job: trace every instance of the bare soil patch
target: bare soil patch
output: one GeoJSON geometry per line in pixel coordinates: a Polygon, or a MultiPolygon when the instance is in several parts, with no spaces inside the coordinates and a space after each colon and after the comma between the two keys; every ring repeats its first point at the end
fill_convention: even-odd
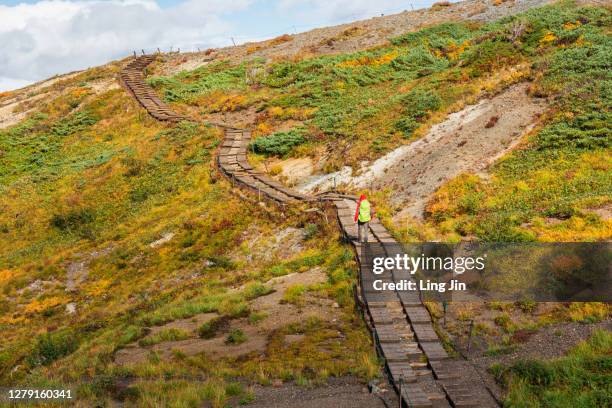
{"type": "Polygon", "coordinates": [[[268,316],[257,325],[263,330],[268,332],[293,323],[298,323],[312,317],[318,318],[322,320],[331,320],[333,315],[330,311],[333,306],[333,300],[318,298],[309,295],[305,295],[304,304],[300,306],[282,302],[284,296],[288,288],[295,285],[302,285],[306,286],[326,282],[327,278],[326,274],[318,268],[314,268],[313,270],[302,273],[293,273],[285,276],[274,278],[268,282],[276,291],[268,295],[257,298],[251,303],[251,309],[257,312],[264,313],[268,316]]]}
{"type": "Polygon", "coordinates": [[[73,292],[77,290],[80,285],[88,279],[89,269],[89,264],[96,259],[107,255],[114,249],[110,246],[100,250],[95,250],[85,254],[75,254],[76,259],[68,264],[66,267],[66,292],[73,292]]]}
{"type": "Polygon", "coordinates": [[[270,163],[273,166],[278,166],[282,169],[279,177],[282,181],[289,185],[293,185],[298,182],[310,176],[314,171],[314,164],[312,159],[308,157],[301,158],[291,158],[270,163]]]}
{"type": "MultiPolygon", "coordinates": [[[[328,312],[334,306],[330,299],[322,299],[309,295],[305,295],[304,304],[299,306],[282,302],[288,288],[295,285],[309,285],[326,282],[327,275],[318,267],[307,272],[294,273],[269,280],[266,284],[275,290],[268,295],[259,297],[250,303],[251,312],[261,314],[264,318],[259,322],[254,324],[246,318],[232,319],[213,338],[207,339],[199,338],[197,332],[200,326],[218,316],[216,313],[205,313],[196,315],[190,318],[175,320],[164,325],[150,328],[150,333],[144,338],[149,338],[164,330],[178,329],[189,333],[189,338],[181,340],[160,342],[151,346],[140,346],[136,341],[115,353],[115,363],[119,365],[145,363],[153,352],[163,360],[171,360],[176,351],[188,356],[205,353],[212,359],[230,356],[235,357],[252,353],[262,353],[266,350],[269,334],[290,324],[297,323],[313,317],[323,320],[330,320],[334,314],[328,312]],[[239,329],[247,337],[243,343],[231,344],[227,342],[228,333],[239,329]]],[[[299,337],[286,339],[287,343],[301,341],[299,337]]]]}
{"type": "Polygon", "coordinates": [[[216,313],[201,313],[189,318],[172,321],[164,325],[159,326],[155,326],[150,329],[150,335],[156,334],[164,330],[175,329],[183,330],[188,331],[194,331],[203,324],[208,322],[219,315],[216,313]]]}
{"type": "Polygon", "coordinates": [[[305,233],[305,229],[291,227],[287,227],[273,231],[259,231],[255,229],[250,229],[242,233],[246,239],[244,241],[246,246],[244,251],[237,251],[230,256],[237,260],[246,258],[248,261],[257,260],[288,259],[303,250],[303,244],[305,233]]]}
{"type": "Polygon", "coordinates": [[[547,105],[544,100],[531,98],[526,94],[527,84],[520,84],[511,87],[493,98],[485,99],[458,112],[452,114],[443,122],[433,126],[426,136],[410,144],[396,149],[370,164],[362,174],[349,181],[356,188],[384,189],[391,186],[391,200],[393,204],[400,204],[403,208],[398,217],[409,215],[418,219],[422,219],[425,206],[429,198],[442,184],[464,172],[480,172],[484,170],[498,158],[514,147],[521,137],[530,131],[547,105]]]}
{"type": "Polygon", "coordinates": [[[40,100],[47,99],[58,93],[49,91],[42,92],[45,88],[49,87],[59,81],[69,79],[80,73],[74,72],[68,74],[57,76],[28,86],[19,90],[14,91],[12,96],[0,102],[0,129],[4,129],[17,123],[26,118],[28,114],[34,111],[34,107],[40,100]]]}
{"type": "Polygon", "coordinates": [[[603,206],[591,208],[587,208],[587,210],[592,212],[599,216],[602,220],[607,221],[611,219],[612,217],[612,203],[608,203],[604,205],[603,206]]]}

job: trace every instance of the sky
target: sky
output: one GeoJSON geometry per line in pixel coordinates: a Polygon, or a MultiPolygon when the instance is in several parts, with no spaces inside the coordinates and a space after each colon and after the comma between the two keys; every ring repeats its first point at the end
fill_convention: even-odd
{"type": "Polygon", "coordinates": [[[0,92],[15,89],[52,76],[104,64],[109,61],[127,56],[135,50],[155,51],[158,47],[163,51],[180,49],[186,51],[232,45],[232,38],[237,44],[265,39],[286,33],[293,33],[370,17],[430,6],[435,0],[171,0],[0,0],[0,92]]]}

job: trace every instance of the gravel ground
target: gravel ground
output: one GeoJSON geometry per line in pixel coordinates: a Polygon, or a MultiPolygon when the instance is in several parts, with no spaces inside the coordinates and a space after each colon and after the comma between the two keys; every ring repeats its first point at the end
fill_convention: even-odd
{"type": "Polygon", "coordinates": [[[318,386],[310,388],[302,387],[292,384],[285,384],[279,387],[270,386],[266,387],[258,386],[254,388],[255,400],[252,404],[245,405],[248,407],[257,408],[309,408],[313,407],[320,408],[381,408],[398,406],[397,398],[392,390],[383,391],[378,395],[370,394],[367,387],[354,377],[344,377],[340,378],[331,378],[326,385],[318,386]]]}

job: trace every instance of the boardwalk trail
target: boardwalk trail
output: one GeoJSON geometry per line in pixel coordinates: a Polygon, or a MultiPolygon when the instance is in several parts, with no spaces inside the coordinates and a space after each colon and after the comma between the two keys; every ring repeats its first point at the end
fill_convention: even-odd
{"type": "MultiPolygon", "coordinates": [[[[418,293],[403,291],[376,291],[372,289],[373,272],[362,261],[361,245],[357,241],[357,227],[352,220],[357,197],[328,192],[317,196],[307,196],[291,190],[250,166],[247,160],[247,150],[251,137],[251,131],[224,124],[216,124],[224,128],[225,136],[218,155],[217,162],[219,169],[237,185],[255,192],[283,206],[304,202],[318,203],[329,202],[336,208],[338,222],[344,236],[353,247],[360,267],[358,298],[363,310],[366,323],[371,331],[378,353],[384,360],[389,379],[395,390],[400,396],[405,407],[497,407],[497,404],[472,366],[464,360],[450,359],[434,329],[430,314],[419,298],[418,293]]],[[[144,68],[156,59],[154,55],[145,55],[136,58],[125,67],[120,74],[120,81],[145,110],[158,120],[176,122],[190,119],[174,112],[156,96],[154,90],[144,82],[144,68]]],[[[373,219],[370,225],[369,242],[376,253],[392,256],[384,244],[397,243],[378,219],[373,219]]],[[[406,271],[397,270],[379,275],[375,278],[390,282],[413,279],[406,271]]]]}

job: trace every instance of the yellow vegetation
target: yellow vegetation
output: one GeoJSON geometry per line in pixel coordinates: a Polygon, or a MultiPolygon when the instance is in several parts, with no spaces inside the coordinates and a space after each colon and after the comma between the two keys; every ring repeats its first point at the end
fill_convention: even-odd
{"type": "Polygon", "coordinates": [[[272,129],[271,125],[265,122],[260,122],[262,123],[258,123],[256,127],[254,132],[253,132],[255,136],[267,135],[271,133],[272,133],[273,129],[272,129]]]}
{"type": "Polygon", "coordinates": [[[568,22],[563,25],[563,28],[566,30],[573,30],[577,28],[583,24],[578,20],[575,22],[568,22]]]}
{"type": "Polygon", "coordinates": [[[278,165],[275,165],[271,167],[269,173],[273,176],[277,175],[281,173],[282,173],[282,166],[278,165]]]}
{"type": "Polygon", "coordinates": [[[0,285],[1,285],[9,280],[12,276],[12,275],[11,271],[7,269],[8,270],[0,270],[0,285]]]}
{"type": "Polygon", "coordinates": [[[262,49],[262,47],[258,45],[255,45],[247,47],[246,52],[247,54],[251,54],[262,49]]]}
{"type": "Polygon", "coordinates": [[[392,61],[398,57],[398,50],[393,51],[385,54],[377,58],[373,58],[369,56],[363,56],[355,59],[349,60],[344,61],[338,64],[339,67],[347,67],[370,66],[378,66],[390,63],[392,61]]]}
{"type": "Polygon", "coordinates": [[[14,315],[16,316],[7,315],[3,315],[5,316],[0,316],[0,324],[13,325],[21,324],[27,321],[27,320],[24,316],[14,315]]]}
{"type": "Polygon", "coordinates": [[[540,45],[545,46],[547,46],[554,42],[557,38],[551,31],[548,31],[540,40],[540,45]]]}
{"type": "Polygon", "coordinates": [[[247,100],[246,96],[242,95],[220,95],[210,104],[210,108],[212,112],[231,112],[243,109],[246,105],[247,100]]]}
{"type": "Polygon", "coordinates": [[[580,35],[574,44],[579,47],[587,46],[591,45],[591,42],[585,41],[583,35],[580,35]]]}
{"type": "Polygon", "coordinates": [[[66,300],[56,296],[57,297],[51,297],[40,300],[36,299],[34,300],[25,307],[24,312],[27,314],[31,314],[43,312],[47,310],[67,302],[66,300]]]}
{"type": "Polygon", "coordinates": [[[72,90],[71,94],[74,98],[79,99],[83,98],[84,97],[90,92],[88,88],[84,87],[79,87],[73,90],[72,90]]]}
{"type": "Polygon", "coordinates": [[[577,303],[572,303],[567,310],[567,314],[570,320],[575,321],[599,321],[609,317],[612,311],[612,307],[606,303],[598,302],[581,302],[577,303]]]}
{"type": "Polygon", "coordinates": [[[448,46],[446,50],[446,54],[449,59],[449,60],[453,61],[459,58],[460,55],[469,47],[470,43],[471,42],[467,40],[458,45],[453,42],[448,46]]]}
{"type": "Polygon", "coordinates": [[[288,42],[293,40],[293,38],[291,35],[287,34],[283,34],[283,35],[276,37],[269,41],[269,44],[272,46],[278,45],[283,43],[288,42]]]}
{"type": "Polygon", "coordinates": [[[273,107],[268,108],[267,112],[270,117],[275,119],[282,120],[292,119],[299,120],[305,120],[311,118],[317,110],[316,108],[305,108],[289,107],[285,108],[276,106],[271,106],[273,107]]]}
{"type": "Polygon", "coordinates": [[[541,218],[536,218],[533,222],[531,229],[537,234],[539,240],[543,242],[563,242],[586,241],[593,241],[608,240],[612,235],[612,219],[605,220],[595,223],[580,215],[576,215],[560,223],[551,225],[541,218]]]}
{"type": "Polygon", "coordinates": [[[458,198],[463,196],[469,191],[477,191],[480,189],[481,181],[478,176],[471,174],[463,174],[448,182],[435,193],[429,202],[426,207],[426,212],[433,215],[438,214],[446,214],[450,216],[456,216],[461,215],[460,204],[457,200],[458,198]]]}

